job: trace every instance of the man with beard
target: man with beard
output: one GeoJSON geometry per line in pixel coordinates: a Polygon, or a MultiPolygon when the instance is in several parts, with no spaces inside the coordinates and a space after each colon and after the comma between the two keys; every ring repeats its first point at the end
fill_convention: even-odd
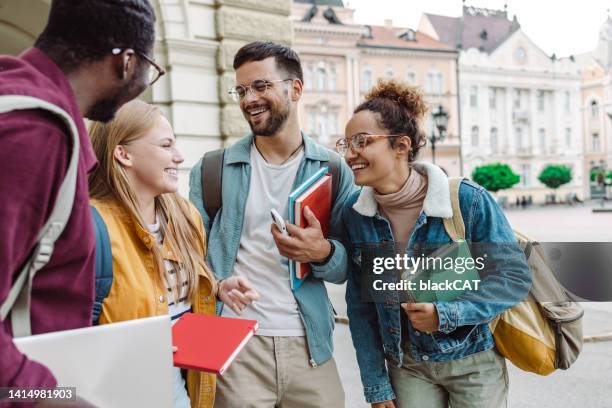
{"type": "MultiPolygon", "coordinates": [[[[29,319],[32,334],[91,326],[94,295],[94,270],[95,239],[88,200],[87,173],[97,164],[82,117],[105,122],[112,119],[119,107],[141,93],[158,74],[150,57],[153,51],[155,14],[147,0],[54,0],[51,5],[48,23],[32,47],[18,57],[0,56],[0,97],[9,102],[5,113],[0,114],[0,164],[3,174],[0,186],[0,260],[0,304],[10,304],[7,299],[17,278],[33,251],[40,231],[50,217],[67,170],[73,147],[71,131],[59,117],[45,109],[14,109],[15,95],[36,98],[63,111],[77,125],[79,146],[75,196],[68,222],[54,245],[51,259],[38,271],[31,284],[30,314],[29,319]]],[[[13,343],[15,307],[0,325],[0,387],[55,387],[56,381],[49,369],[20,353],[13,343]]]]}
{"type": "MultiPolygon", "coordinates": [[[[273,207],[287,218],[288,197],[291,192],[322,167],[336,159],[339,167],[337,196],[332,204],[330,236],[338,236],[341,207],[353,188],[351,171],[334,153],[320,145],[301,132],[298,117],[298,105],[303,89],[303,76],[300,60],[296,52],[285,46],[270,42],[256,41],[241,48],[235,56],[233,66],[236,71],[236,86],[229,92],[238,103],[253,132],[224,151],[222,173],[222,206],[212,220],[205,208],[201,181],[210,182],[215,175],[202,174],[201,161],[193,167],[190,180],[190,197],[202,214],[208,234],[208,260],[219,280],[235,275],[246,278],[262,297],[247,308],[244,296],[236,291],[232,299],[241,311],[240,317],[257,320],[259,324],[258,334],[237,357],[232,366],[218,381],[216,404],[221,407],[344,407],[344,394],[332,354],[333,313],[323,281],[341,283],[346,277],[347,253],[338,241],[324,238],[317,218],[307,209],[303,212],[310,226],[302,228],[287,223],[288,236],[283,236],[271,222],[270,211],[273,207]],[[297,291],[291,292],[286,258],[310,263],[313,271],[297,291]]],[[[222,308],[221,316],[238,317],[230,308],[222,308]]]]}

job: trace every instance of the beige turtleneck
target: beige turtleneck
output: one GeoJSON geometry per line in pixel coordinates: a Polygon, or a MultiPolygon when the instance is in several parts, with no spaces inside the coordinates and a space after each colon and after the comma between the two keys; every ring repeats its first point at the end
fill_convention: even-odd
{"type": "Polygon", "coordinates": [[[379,206],[380,211],[390,222],[395,243],[402,243],[406,245],[415,224],[420,214],[427,191],[427,180],[426,176],[422,175],[413,168],[411,168],[410,173],[406,182],[400,190],[394,193],[386,194],[379,194],[375,192],[374,196],[379,206]]]}

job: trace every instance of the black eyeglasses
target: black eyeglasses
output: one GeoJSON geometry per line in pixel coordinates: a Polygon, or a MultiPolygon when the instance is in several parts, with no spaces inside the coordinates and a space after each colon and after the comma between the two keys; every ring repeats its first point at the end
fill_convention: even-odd
{"type": "MultiPolygon", "coordinates": [[[[157,64],[153,58],[149,57],[145,54],[132,49],[127,49],[133,52],[137,55],[146,61],[149,65],[148,75],[149,81],[149,86],[153,85],[154,83],[158,81],[160,77],[164,75],[166,72],[162,67],[157,64]]],[[[115,48],[111,51],[113,55],[118,55],[124,51],[124,49],[119,48],[115,48]]]]}
{"type": "Polygon", "coordinates": [[[270,80],[265,80],[261,79],[255,80],[249,85],[238,85],[233,87],[229,89],[228,93],[236,103],[241,100],[250,92],[254,95],[259,95],[264,93],[275,83],[283,82],[288,81],[293,81],[293,78],[286,78],[288,79],[270,80]]]}

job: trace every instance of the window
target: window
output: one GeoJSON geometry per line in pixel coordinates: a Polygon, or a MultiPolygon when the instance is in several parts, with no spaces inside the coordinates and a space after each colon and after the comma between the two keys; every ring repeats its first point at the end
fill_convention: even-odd
{"type": "Polygon", "coordinates": [[[478,126],[473,126],[471,130],[471,143],[472,147],[478,147],[479,143],[479,130],[478,126]]]}
{"type": "Polygon", "coordinates": [[[372,86],[372,71],[369,69],[364,69],[362,73],[362,91],[365,92],[369,91],[372,86]]]}
{"type": "Polygon", "coordinates": [[[539,142],[540,150],[543,153],[547,152],[546,151],[546,139],[545,130],[544,128],[540,128],[538,131],[539,142]]]}
{"type": "Polygon", "coordinates": [[[490,87],[489,90],[489,107],[491,110],[495,110],[497,107],[497,89],[493,87],[490,87]]]}
{"type": "Polygon", "coordinates": [[[318,132],[319,142],[322,143],[327,143],[329,140],[329,135],[327,123],[327,114],[325,113],[320,113],[318,116],[318,132]]]}
{"type": "Polygon", "coordinates": [[[478,106],[478,87],[474,85],[470,87],[470,106],[475,108],[476,107],[478,106]]]}
{"type": "Polygon", "coordinates": [[[314,112],[310,111],[307,115],[308,119],[308,129],[309,133],[314,134],[316,134],[317,130],[316,123],[316,116],[314,112]]]}
{"type": "Polygon", "coordinates": [[[594,118],[595,118],[599,116],[599,110],[598,105],[596,101],[592,101],[591,104],[591,117],[594,118]]]}
{"type": "Polygon", "coordinates": [[[545,99],[545,95],[544,91],[540,90],[538,90],[537,93],[537,107],[538,111],[544,111],[545,99]]]}
{"type": "Polygon", "coordinates": [[[441,73],[435,73],[433,76],[433,93],[437,95],[439,95],[443,94],[443,77],[441,73]]]}
{"type": "Polygon", "coordinates": [[[325,68],[321,63],[317,69],[316,72],[316,82],[317,84],[316,89],[320,91],[322,91],[326,89],[326,72],[325,68]]]}
{"type": "Polygon", "coordinates": [[[312,90],[313,88],[313,80],[314,82],[313,73],[314,69],[313,69],[312,65],[308,65],[305,70],[304,75],[304,79],[305,81],[304,86],[306,90],[312,90]]]}
{"type": "Polygon", "coordinates": [[[515,109],[520,109],[521,107],[521,90],[519,89],[514,89],[513,100],[513,105],[515,109]]]}
{"type": "Polygon", "coordinates": [[[517,151],[521,151],[524,147],[523,142],[522,128],[515,128],[515,132],[516,144],[517,151]]]}
{"type": "Polygon", "coordinates": [[[567,148],[571,147],[572,141],[572,134],[571,127],[570,129],[569,127],[565,129],[565,142],[567,148]]]}
{"type": "Polygon", "coordinates": [[[496,127],[492,127],[490,131],[490,138],[491,152],[493,153],[497,153],[498,151],[498,131],[496,127]]]}
{"type": "Polygon", "coordinates": [[[337,74],[336,69],[334,65],[330,65],[329,67],[328,74],[328,89],[331,91],[335,91],[337,88],[337,74]]]}
{"type": "Polygon", "coordinates": [[[570,93],[569,91],[565,91],[564,96],[564,108],[566,112],[569,112],[571,109],[571,104],[570,93]]]}
{"type": "Polygon", "coordinates": [[[592,136],[592,151],[595,152],[599,152],[601,149],[601,145],[600,138],[598,133],[593,133],[592,136]]]}
{"type": "Polygon", "coordinates": [[[416,83],[416,75],[414,72],[410,71],[408,71],[406,75],[406,81],[411,85],[415,85],[416,83]]]}
{"type": "Polygon", "coordinates": [[[433,75],[430,71],[430,73],[427,73],[426,78],[425,88],[425,92],[430,95],[433,91],[433,84],[434,78],[433,80],[433,75]]]}
{"type": "Polygon", "coordinates": [[[395,75],[395,74],[392,68],[388,67],[385,71],[385,77],[389,79],[393,78],[395,75]]]}
{"type": "Polygon", "coordinates": [[[531,165],[529,164],[522,164],[521,167],[521,184],[523,187],[527,187],[530,185],[531,175],[531,165]]]}
{"type": "Polygon", "coordinates": [[[330,112],[328,118],[328,132],[330,136],[333,136],[338,134],[337,124],[338,122],[337,113],[335,112],[330,112]]]}

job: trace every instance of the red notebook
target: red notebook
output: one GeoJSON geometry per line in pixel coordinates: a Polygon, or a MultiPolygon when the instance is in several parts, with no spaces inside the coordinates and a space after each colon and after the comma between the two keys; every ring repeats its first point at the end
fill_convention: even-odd
{"type": "MultiPolygon", "coordinates": [[[[314,214],[320,223],[323,234],[326,238],[328,236],[331,211],[332,180],[331,175],[324,175],[310,187],[295,199],[294,210],[295,225],[304,228],[309,224],[303,215],[303,209],[307,206],[314,214]]],[[[296,270],[295,274],[297,279],[304,279],[310,272],[310,263],[301,263],[296,261],[296,270]]]]}
{"type": "Polygon", "coordinates": [[[258,325],[257,321],[222,317],[190,313],[185,313],[172,328],[172,344],[178,348],[173,357],[175,367],[204,371],[221,375],[225,371],[256,331],[258,325]]]}

